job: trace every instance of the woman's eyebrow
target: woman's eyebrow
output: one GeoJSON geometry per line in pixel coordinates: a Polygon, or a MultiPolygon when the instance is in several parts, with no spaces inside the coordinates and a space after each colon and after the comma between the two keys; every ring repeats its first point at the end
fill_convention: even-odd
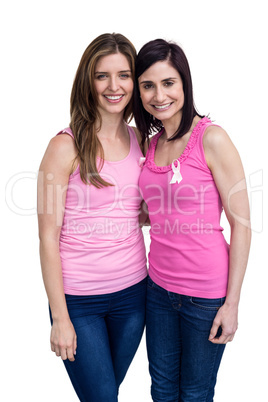
{"type": "Polygon", "coordinates": [[[161,81],[163,82],[171,80],[177,79],[177,77],[171,77],[167,78],[161,81]]]}
{"type": "MultiPolygon", "coordinates": [[[[170,80],[174,80],[178,78],[176,77],[171,77],[164,79],[160,82],[165,82],[170,80]]],[[[152,83],[154,82],[149,80],[145,80],[141,82],[139,83],[141,84],[145,84],[143,83],[149,84],[147,83],[152,83]]]]}
{"type": "MultiPolygon", "coordinates": [[[[95,71],[95,74],[108,74],[108,72],[100,71],[95,71]]],[[[131,74],[131,70],[122,70],[120,71],[119,72],[119,73],[123,73],[130,72],[131,74]]]]}
{"type": "Polygon", "coordinates": [[[139,83],[141,84],[148,83],[152,83],[153,81],[146,80],[141,82],[139,83]]]}

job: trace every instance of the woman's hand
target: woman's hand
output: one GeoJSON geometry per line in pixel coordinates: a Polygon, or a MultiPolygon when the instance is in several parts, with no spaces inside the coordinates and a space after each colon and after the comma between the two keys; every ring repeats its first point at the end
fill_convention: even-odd
{"type": "Polygon", "coordinates": [[[233,340],[236,331],[238,327],[238,306],[229,305],[225,303],[219,310],[215,318],[210,332],[209,339],[212,343],[219,344],[225,344],[233,340]],[[218,331],[221,326],[222,332],[219,337],[216,337],[218,331]]]}
{"type": "Polygon", "coordinates": [[[77,337],[72,323],[69,319],[64,321],[53,320],[53,323],[51,331],[51,339],[50,337],[51,345],[51,350],[56,353],[57,356],[61,356],[62,360],[70,359],[69,360],[74,362],[76,353],[77,343],[77,337]]]}

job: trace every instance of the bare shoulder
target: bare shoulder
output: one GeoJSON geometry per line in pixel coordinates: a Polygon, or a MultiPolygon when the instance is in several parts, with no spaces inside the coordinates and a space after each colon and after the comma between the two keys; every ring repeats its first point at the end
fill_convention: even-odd
{"type": "Polygon", "coordinates": [[[214,125],[210,125],[206,130],[203,137],[203,141],[204,147],[211,149],[215,149],[215,150],[225,145],[232,144],[232,142],[229,136],[225,130],[222,127],[214,125]]]}
{"type": "Polygon", "coordinates": [[[154,135],[146,140],[145,141],[142,147],[142,136],[138,129],[136,127],[132,126],[132,130],[133,129],[135,133],[139,144],[142,151],[144,155],[146,154],[152,139],[154,136],[154,135]]]}
{"type": "Polygon", "coordinates": [[[40,166],[48,166],[46,165],[55,166],[71,171],[73,162],[77,155],[77,151],[74,142],[73,138],[67,134],[63,134],[55,136],[51,139],[46,150],[42,161],[40,166]]]}
{"type": "Polygon", "coordinates": [[[204,134],[203,141],[204,151],[208,166],[211,168],[217,164],[218,165],[222,163],[229,163],[233,160],[238,160],[239,156],[238,152],[226,131],[222,127],[211,125],[206,130],[204,134]]]}
{"type": "Polygon", "coordinates": [[[75,154],[77,153],[74,141],[72,137],[68,134],[63,133],[52,138],[49,143],[48,148],[51,148],[51,150],[58,152],[62,154],[66,153],[69,154],[75,154]]]}
{"type": "Polygon", "coordinates": [[[146,153],[145,148],[145,144],[142,144],[142,136],[140,132],[137,128],[138,127],[132,126],[131,127],[134,131],[136,135],[137,140],[140,148],[143,154],[145,154],[146,153]]]}
{"type": "Polygon", "coordinates": [[[131,127],[134,131],[136,135],[136,137],[138,141],[139,144],[141,144],[142,138],[140,131],[136,128],[138,127],[132,126],[131,127]]]}

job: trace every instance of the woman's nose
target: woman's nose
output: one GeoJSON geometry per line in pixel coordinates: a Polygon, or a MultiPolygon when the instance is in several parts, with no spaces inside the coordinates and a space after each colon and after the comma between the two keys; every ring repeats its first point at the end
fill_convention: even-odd
{"type": "Polygon", "coordinates": [[[113,91],[113,92],[117,91],[119,87],[118,82],[116,77],[111,77],[109,83],[109,89],[113,91]]]}
{"type": "Polygon", "coordinates": [[[166,97],[165,93],[163,89],[159,87],[160,88],[156,88],[155,96],[155,100],[159,103],[163,102],[164,101],[166,97]]]}

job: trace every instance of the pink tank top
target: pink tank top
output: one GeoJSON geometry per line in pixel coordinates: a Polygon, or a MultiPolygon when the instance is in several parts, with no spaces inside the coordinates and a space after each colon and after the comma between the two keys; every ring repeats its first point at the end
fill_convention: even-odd
{"type": "Polygon", "coordinates": [[[229,246],[225,240],[220,223],[222,208],[221,200],[210,170],[207,165],[205,158],[202,140],[206,128],[213,123],[206,117],[198,122],[193,131],[185,149],[181,156],[169,166],[160,167],[155,165],[154,156],[157,142],[163,130],[153,137],[146,158],[140,178],[139,183],[143,197],[148,206],[151,227],[150,231],[151,241],[149,256],[149,274],[154,282],[169,291],[185,295],[206,298],[220,298],[226,295],[228,275],[228,262],[229,246]]]}
{"type": "MultiPolygon", "coordinates": [[[[139,165],[139,160],[142,155],[134,130],[128,126],[128,130],[130,138],[130,150],[128,155],[122,160],[114,162],[105,161],[100,173],[101,177],[115,185],[98,189],[92,185],[87,185],[82,182],[78,165],[74,173],[70,176],[66,198],[64,218],[60,238],[60,251],[64,288],[65,294],[76,295],[92,295],[112,293],[126,288],[144,279],[147,274],[145,249],[143,235],[138,223],[139,212],[141,200],[138,184],[141,169],[139,165]]],[[[67,133],[73,137],[72,130],[68,128],[57,134],[67,133]]]]}

